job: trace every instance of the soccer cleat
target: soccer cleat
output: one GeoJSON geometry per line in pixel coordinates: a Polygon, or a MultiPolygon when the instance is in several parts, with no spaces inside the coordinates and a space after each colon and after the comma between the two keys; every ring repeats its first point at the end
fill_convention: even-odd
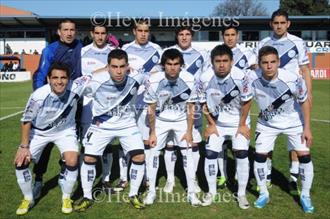
{"type": "Polygon", "coordinates": [[[102,190],[107,194],[113,194],[114,193],[114,189],[112,187],[110,182],[109,181],[105,181],[104,183],[103,181],[102,190]]]}
{"type": "Polygon", "coordinates": [[[201,192],[201,188],[200,188],[197,180],[195,178],[194,182],[194,186],[195,190],[196,193],[200,193],[201,192]]]}
{"type": "Polygon", "coordinates": [[[164,192],[167,193],[172,193],[173,191],[173,187],[175,186],[175,182],[171,182],[167,181],[163,189],[164,192]]]}
{"type": "Polygon", "coordinates": [[[301,195],[300,198],[300,202],[305,213],[313,213],[314,211],[314,206],[312,204],[311,198],[306,196],[301,195]]]}
{"type": "Polygon", "coordinates": [[[67,199],[63,199],[62,202],[62,213],[67,214],[68,214],[72,213],[73,209],[72,207],[72,203],[73,201],[69,198],[65,198],[67,199]]]}
{"type": "Polygon", "coordinates": [[[112,189],[116,192],[119,192],[124,190],[128,185],[128,181],[126,181],[120,180],[120,182],[112,189]]]}
{"type": "Polygon", "coordinates": [[[201,205],[203,206],[207,206],[211,205],[214,201],[214,195],[210,194],[212,193],[207,193],[203,198],[201,205]]]}
{"type": "Polygon", "coordinates": [[[188,196],[188,200],[193,207],[196,207],[202,204],[202,203],[198,198],[195,193],[190,193],[188,196]]]}
{"type": "Polygon", "coordinates": [[[154,202],[156,198],[156,194],[152,192],[148,191],[147,196],[145,198],[143,203],[146,205],[152,205],[154,202]]]}
{"type": "Polygon", "coordinates": [[[217,188],[222,189],[224,189],[226,185],[226,178],[223,176],[221,176],[217,178],[217,188]]]}
{"type": "Polygon", "coordinates": [[[25,215],[29,210],[30,209],[33,207],[34,203],[34,201],[33,200],[29,200],[23,199],[21,203],[16,211],[16,215],[25,215]]]}
{"type": "Polygon", "coordinates": [[[258,198],[254,203],[254,205],[256,208],[260,208],[260,209],[265,207],[268,202],[269,204],[269,195],[262,193],[261,193],[258,198]]]}
{"type": "Polygon", "coordinates": [[[245,195],[243,196],[238,196],[237,198],[238,204],[241,209],[248,209],[250,206],[248,201],[245,195]]]}
{"type": "Polygon", "coordinates": [[[130,202],[133,206],[134,208],[139,209],[144,209],[145,207],[144,203],[143,203],[137,195],[131,197],[129,197],[130,201],[130,202]]]}
{"type": "Polygon", "coordinates": [[[291,180],[289,183],[289,191],[292,196],[298,196],[300,195],[300,191],[298,187],[297,181],[295,181],[291,180]]]}
{"type": "Polygon", "coordinates": [[[83,212],[85,211],[93,205],[93,200],[87,198],[83,198],[79,203],[74,206],[74,210],[79,212],[83,212]]]}
{"type": "Polygon", "coordinates": [[[33,191],[33,196],[34,200],[39,199],[41,195],[43,183],[42,181],[35,181],[35,184],[34,182],[32,193],[33,191]]]}

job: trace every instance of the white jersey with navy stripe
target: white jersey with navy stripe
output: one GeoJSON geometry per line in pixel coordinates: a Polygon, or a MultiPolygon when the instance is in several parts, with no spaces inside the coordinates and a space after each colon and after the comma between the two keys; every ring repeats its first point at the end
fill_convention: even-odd
{"type": "Polygon", "coordinates": [[[111,78],[109,71],[102,71],[104,72],[99,72],[93,75],[92,79],[86,88],[85,95],[89,97],[93,97],[93,104],[92,108],[93,114],[93,124],[98,124],[103,123],[103,127],[111,129],[121,129],[131,127],[136,125],[135,116],[135,102],[137,91],[140,85],[145,82],[146,78],[146,74],[136,72],[132,72],[126,76],[125,81],[120,85],[116,85],[111,78]]]}
{"type": "Polygon", "coordinates": [[[234,61],[233,66],[234,66],[240,69],[247,69],[252,65],[256,64],[256,59],[255,54],[251,51],[247,49],[242,49],[236,46],[237,47],[235,47],[231,49],[233,53],[233,59],[234,61]]]}
{"type": "MultiPolygon", "coordinates": [[[[199,101],[202,103],[206,103],[209,111],[216,122],[218,126],[227,127],[238,127],[240,118],[241,110],[241,103],[248,101],[253,98],[252,94],[251,85],[248,77],[243,70],[240,69],[233,66],[230,73],[224,78],[220,78],[214,74],[214,68],[209,68],[208,71],[201,75],[202,91],[199,97],[199,101]]],[[[249,124],[250,120],[248,116],[246,123],[249,124]]]]}
{"type": "MultiPolygon", "coordinates": [[[[133,41],[127,44],[123,45],[122,49],[126,51],[128,55],[128,62],[130,67],[136,71],[145,72],[149,73],[152,72],[157,72],[161,70],[161,68],[159,64],[161,59],[162,51],[161,47],[158,45],[149,41],[146,45],[140,45],[133,41]]],[[[145,107],[145,103],[143,102],[143,98],[146,87],[143,84],[138,91],[138,95],[136,101],[136,109],[142,109],[145,107]]]]}
{"type": "Polygon", "coordinates": [[[53,93],[49,84],[47,84],[36,90],[32,93],[29,99],[24,112],[21,122],[32,122],[32,133],[38,134],[40,135],[55,134],[58,132],[68,128],[75,128],[75,116],[77,107],[77,103],[79,99],[82,95],[84,91],[85,87],[89,80],[89,77],[85,76],[78,78],[72,82],[70,81],[67,87],[65,93],[59,96],[53,93]]]}
{"type": "Polygon", "coordinates": [[[187,119],[187,106],[186,106],[188,102],[193,102],[193,103],[197,101],[197,95],[194,84],[194,76],[184,70],[182,70],[179,75],[179,76],[175,82],[172,82],[167,79],[164,72],[159,72],[151,75],[150,80],[150,84],[145,94],[144,101],[147,103],[157,103],[156,112],[157,119],[168,122],[173,122],[182,121],[187,119]]]}
{"type": "Polygon", "coordinates": [[[299,74],[299,66],[305,65],[309,64],[309,61],[307,53],[307,49],[303,40],[296,36],[287,33],[286,36],[279,39],[275,38],[273,34],[271,36],[264,39],[260,41],[257,47],[255,53],[258,58],[258,51],[264,46],[271,46],[277,49],[279,54],[280,62],[280,67],[285,69],[296,74],[299,74]]]}
{"type": "Polygon", "coordinates": [[[249,76],[252,80],[252,88],[254,97],[260,110],[258,122],[266,126],[279,129],[283,129],[297,127],[303,125],[303,116],[299,104],[307,100],[307,91],[305,83],[301,76],[291,73],[284,69],[278,69],[278,74],[277,78],[271,81],[268,81],[263,78],[261,74],[261,68],[256,71],[251,71],[249,76]]]}
{"type": "Polygon", "coordinates": [[[82,75],[88,75],[97,70],[101,68],[103,68],[107,66],[107,62],[108,54],[115,48],[111,47],[108,43],[104,48],[98,48],[93,45],[93,43],[91,43],[81,49],[81,62],[82,68],[81,66],[82,71],[82,75]]]}

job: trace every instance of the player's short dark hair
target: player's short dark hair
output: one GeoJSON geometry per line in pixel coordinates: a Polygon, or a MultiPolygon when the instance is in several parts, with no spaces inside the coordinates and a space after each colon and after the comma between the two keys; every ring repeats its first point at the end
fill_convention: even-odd
{"type": "Polygon", "coordinates": [[[107,32],[108,32],[108,28],[106,24],[95,24],[97,25],[93,25],[90,27],[90,31],[94,32],[96,27],[104,27],[106,31],[107,32]]]}
{"type": "Polygon", "coordinates": [[[142,24],[146,24],[146,25],[150,26],[149,21],[149,19],[147,18],[141,17],[143,18],[141,18],[137,20],[133,20],[133,29],[136,29],[138,25],[142,24]]]}
{"type": "Polygon", "coordinates": [[[109,65],[110,63],[112,58],[113,59],[117,59],[122,60],[120,59],[125,59],[126,63],[128,63],[128,56],[126,52],[127,51],[125,51],[121,49],[115,49],[111,51],[108,55],[108,59],[107,60],[109,65]]]}
{"type": "Polygon", "coordinates": [[[271,16],[271,21],[274,21],[275,17],[280,16],[284,16],[288,22],[289,18],[289,16],[287,12],[281,9],[277,9],[279,10],[274,11],[271,16]]]}
{"type": "Polygon", "coordinates": [[[237,33],[238,33],[238,29],[237,26],[235,26],[232,24],[228,25],[226,25],[223,27],[221,33],[222,31],[222,36],[224,36],[225,31],[230,29],[234,29],[236,32],[237,33]]]}
{"type": "Polygon", "coordinates": [[[53,70],[61,70],[67,73],[66,74],[66,75],[69,79],[71,74],[71,70],[69,66],[70,65],[68,65],[64,63],[59,62],[55,62],[53,63],[52,63],[48,71],[47,76],[48,77],[50,78],[53,70]]]}
{"type": "Polygon", "coordinates": [[[192,34],[190,35],[194,36],[194,32],[195,33],[192,28],[191,26],[185,25],[181,25],[175,29],[175,36],[177,37],[180,32],[186,30],[187,30],[192,34]]]}
{"type": "Polygon", "coordinates": [[[161,61],[161,65],[164,66],[165,66],[166,61],[168,60],[172,60],[178,58],[179,58],[180,65],[182,66],[184,65],[184,61],[182,53],[178,50],[173,48],[174,49],[171,49],[165,50],[163,54],[162,53],[161,61]]]}
{"type": "Polygon", "coordinates": [[[58,29],[61,29],[63,23],[73,23],[76,27],[76,22],[69,18],[64,18],[60,20],[58,24],[58,29]]]}
{"type": "Polygon", "coordinates": [[[271,46],[265,46],[261,48],[258,53],[258,62],[260,62],[262,57],[268,55],[273,54],[277,56],[278,59],[279,57],[279,55],[277,49],[271,46]]]}
{"type": "Polygon", "coordinates": [[[232,59],[233,61],[233,53],[231,49],[227,45],[223,44],[219,45],[212,49],[211,54],[211,60],[213,64],[213,61],[215,57],[215,56],[219,56],[228,55],[231,61],[232,59]]]}

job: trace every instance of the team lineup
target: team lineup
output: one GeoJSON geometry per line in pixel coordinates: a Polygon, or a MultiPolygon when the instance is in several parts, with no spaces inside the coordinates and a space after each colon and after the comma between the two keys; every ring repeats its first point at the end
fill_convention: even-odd
{"type": "Polygon", "coordinates": [[[248,209],[250,204],[246,196],[250,167],[248,156],[251,135],[250,108],[254,99],[259,110],[255,134],[255,148],[253,168],[259,194],[252,206],[263,209],[270,201],[269,189],[272,185],[272,154],[277,136],[284,133],[288,138],[287,144],[290,160],[289,189],[300,197],[300,203],[304,213],[314,213],[310,194],[314,173],[310,152],[312,141],[310,118],[312,103],[312,88],[306,48],[302,39],[288,33],[290,21],[286,12],[277,9],[271,16],[270,25],[273,31],[270,36],[260,41],[256,49],[252,51],[238,47],[239,31],[237,26],[230,25],[221,29],[224,43],[209,51],[191,46],[194,31],[188,26],[179,26],[175,32],[176,45],[162,50],[160,46],[149,41],[150,29],[148,22],[142,19],[135,23],[133,30],[135,40],[118,48],[110,46],[107,42],[108,31],[106,26],[92,26],[90,33],[94,42],[84,47],[76,38],[76,24],[67,18],[59,22],[57,33],[61,39],[48,45],[43,51],[38,68],[33,77],[33,92],[28,100],[21,122],[21,141],[15,157],[15,170],[18,184],[24,197],[16,212],[17,216],[27,214],[41,194],[41,190],[51,151],[55,145],[59,150],[61,170],[58,182],[62,192],[62,212],[67,215],[74,211],[83,212],[96,205],[92,192],[96,174],[96,162],[101,157],[102,165],[102,184],[105,191],[120,192],[129,187],[129,201],[134,208],[142,209],[155,203],[157,174],[159,167],[159,156],[163,150],[167,177],[163,192],[172,194],[175,183],[175,167],[177,152],[181,153],[187,185],[187,201],[193,206],[208,206],[217,202],[217,189],[225,187],[228,182],[226,152],[231,144],[235,162],[235,179],[237,183],[236,199],[239,209],[248,209]],[[118,184],[112,188],[110,178],[113,160],[112,143],[117,138],[120,144],[119,155],[120,177],[118,184]],[[200,158],[204,159],[204,170],[208,189],[201,200],[197,194],[201,192],[198,180],[197,169],[200,158]],[[74,187],[79,179],[84,196],[74,205],[71,197],[74,187]],[[202,141],[205,136],[205,157],[200,156],[199,147],[202,141]],[[143,197],[139,192],[141,185],[147,189],[143,197]],[[31,161],[35,163],[33,172],[28,168],[31,161]],[[203,118],[207,127],[202,134],[203,118]],[[300,177],[301,188],[296,184],[300,177]]]}

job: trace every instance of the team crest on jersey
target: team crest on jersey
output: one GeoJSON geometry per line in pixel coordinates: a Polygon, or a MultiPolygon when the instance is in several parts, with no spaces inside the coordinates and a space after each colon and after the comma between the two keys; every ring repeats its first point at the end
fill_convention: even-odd
{"type": "Polygon", "coordinates": [[[239,93],[239,91],[238,90],[235,90],[231,91],[230,95],[233,97],[237,96],[239,93]]]}
{"type": "Polygon", "coordinates": [[[243,59],[239,61],[239,66],[241,67],[245,67],[246,63],[244,59],[243,59]]]}
{"type": "Polygon", "coordinates": [[[152,58],[153,63],[157,63],[159,59],[158,56],[154,55],[152,58]]]}
{"type": "Polygon", "coordinates": [[[183,93],[179,96],[184,100],[187,100],[189,98],[189,94],[185,93],[183,93]]]}
{"type": "Polygon", "coordinates": [[[196,62],[197,69],[198,67],[199,69],[202,65],[202,60],[198,59],[196,62]]]}
{"type": "Polygon", "coordinates": [[[137,92],[137,88],[135,87],[133,87],[130,92],[131,95],[135,95],[137,92]]]}
{"type": "Polygon", "coordinates": [[[295,57],[296,53],[296,51],[295,50],[291,50],[288,52],[288,56],[291,58],[295,57]]]}
{"type": "Polygon", "coordinates": [[[286,100],[290,98],[291,97],[287,94],[284,95],[280,98],[285,101],[286,100]]]}

